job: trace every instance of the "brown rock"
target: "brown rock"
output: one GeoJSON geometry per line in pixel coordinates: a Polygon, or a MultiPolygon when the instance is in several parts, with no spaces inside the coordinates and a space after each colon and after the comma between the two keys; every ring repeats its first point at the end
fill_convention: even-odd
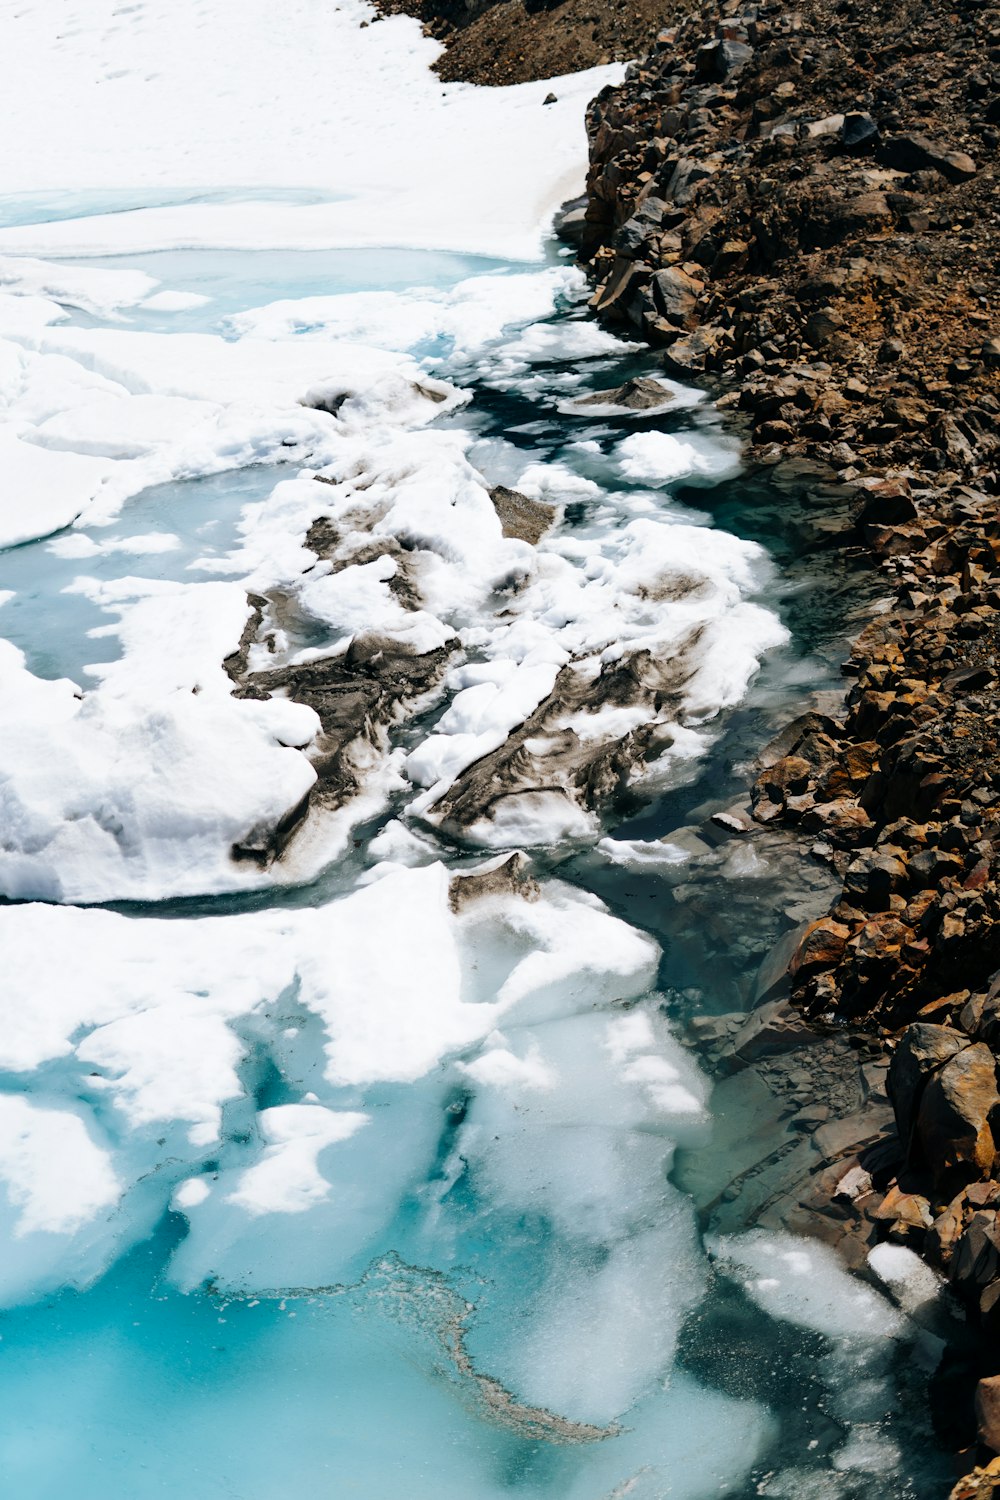
{"type": "Polygon", "coordinates": [[[504,486],[497,486],[490,490],[490,496],[495,510],[501,522],[504,537],[517,538],[535,544],[553,523],[556,513],[555,508],[542,502],[537,501],[504,486]]]}
{"type": "Polygon", "coordinates": [[[920,1151],[938,1183],[961,1181],[970,1182],[990,1174],[995,1164],[996,1148],[990,1124],[990,1113],[1000,1105],[993,1054],[983,1043],[975,1043],[960,1051],[926,1082],[919,1108],[916,1130],[920,1151]]]}
{"type": "Polygon", "coordinates": [[[908,1150],[918,1113],[921,1097],[928,1078],[969,1045],[968,1039],[951,1029],[937,1025],[918,1023],[906,1028],[893,1054],[887,1080],[887,1091],[894,1110],[899,1136],[904,1148],[908,1150]]]}
{"type": "Polygon", "coordinates": [[[976,1389],[975,1407],[978,1435],[984,1446],[996,1453],[1000,1453],[1000,1376],[994,1375],[980,1380],[976,1389]]]}
{"type": "Polygon", "coordinates": [[[850,933],[850,928],[830,918],[826,917],[810,924],[789,964],[789,971],[793,977],[804,971],[830,968],[837,964],[843,956],[850,933]]]}

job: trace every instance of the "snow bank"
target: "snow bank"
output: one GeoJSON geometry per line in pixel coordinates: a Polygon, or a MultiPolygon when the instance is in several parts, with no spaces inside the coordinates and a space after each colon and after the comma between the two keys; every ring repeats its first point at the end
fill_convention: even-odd
{"type": "Polygon", "coordinates": [[[358,245],[436,247],[530,259],[539,254],[542,227],[559,202],[579,190],[587,164],[583,109],[604,84],[622,76],[618,66],[512,88],[482,89],[440,82],[429,70],[440,49],[407,17],[378,20],[364,0],[347,0],[319,11],[307,0],[291,0],[278,9],[266,0],[199,5],[198,0],[146,0],[140,11],[99,0],[71,17],[67,0],[28,7],[6,0],[0,13],[5,43],[7,132],[0,146],[0,177],[8,194],[74,187],[92,194],[88,217],[0,230],[0,247],[11,251],[71,256],[199,246],[296,248],[358,245]],[[232,185],[235,202],[206,201],[204,190],[232,185]]]}
{"type": "MultiPolygon", "coordinates": [[[[447,1095],[449,1058],[467,1056],[466,1086],[475,1075],[477,1050],[485,1044],[482,1086],[486,1090],[502,1016],[589,1014],[609,997],[641,995],[655,968],[656,948],[589,899],[556,885],[536,902],[500,893],[454,914],[446,871],[438,865],[396,872],[325,908],[206,919],[132,919],[99,910],[32,905],[0,908],[6,979],[0,1003],[0,1067],[25,1079],[44,1068],[48,1091],[44,1107],[18,1096],[0,1096],[0,1172],[11,1205],[0,1262],[13,1265],[11,1297],[26,1295],[35,1284],[28,1259],[10,1260],[7,1244],[38,1232],[61,1237],[61,1250],[38,1271],[38,1285],[56,1263],[64,1269],[84,1231],[107,1261],[139,1226],[134,1208],[115,1223],[107,1212],[144,1182],[162,1209],[178,1183],[186,1183],[173,1203],[192,1219],[192,1234],[179,1253],[176,1276],[190,1285],[209,1275],[266,1286],[294,1273],[333,1278],[392,1220],[402,1195],[430,1169],[447,1095]],[[259,1049],[272,1058],[293,1097],[257,1111],[246,1091],[248,1059],[259,1049]],[[319,1217],[306,1238],[281,1224],[306,1213],[319,1217]],[[484,966],[504,983],[488,996],[478,992],[484,966]],[[197,1173],[209,1158],[218,1164],[204,1180],[197,1173]],[[67,953],[73,954],[73,984],[65,982],[67,953]]],[[[701,1084],[678,1061],[658,1057],[653,1032],[640,1032],[609,1022],[604,1055],[621,1078],[621,1102],[610,1089],[616,1130],[699,1114],[701,1084]]],[[[556,1110],[580,1119],[583,1082],[566,1078],[579,1103],[556,1110]]],[[[572,1074],[579,1049],[561,1059],[572,1074]]]]}

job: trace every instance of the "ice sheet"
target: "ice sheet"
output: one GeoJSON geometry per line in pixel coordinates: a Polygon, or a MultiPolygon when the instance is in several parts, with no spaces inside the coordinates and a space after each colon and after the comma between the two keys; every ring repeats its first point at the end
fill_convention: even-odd
{"type": "Polygon", "coordinates": [[[617,66],[502,90],[441,83],[428,69],[441,48],[404,16],[381,20],[360,0],[316,10],[309,0],[290,0],[278,10],[266,0],[200,6],[197,0],[147,0],[139,10],[97,0],[78,15],[68,0],[33,7],[5,0],[0,15],[5,42],[7,131],[0,147],[0,177],[8,194],[72,186],[92,193],[91,216],[0,231],[0,247],[23,253],[75,255],[203,245],[290,247],[359,245],[437,247],[532,259],[540,250],[542,227],[559,202],[580,189],[586,167],[583,108],[604,83],[621,76],[617,66]],[[100,215],[101,197],[126,185],[139,201],[170,204],[100,215]],[[204,201],[204,190],[232,185],[234,202],[204,201]]]}

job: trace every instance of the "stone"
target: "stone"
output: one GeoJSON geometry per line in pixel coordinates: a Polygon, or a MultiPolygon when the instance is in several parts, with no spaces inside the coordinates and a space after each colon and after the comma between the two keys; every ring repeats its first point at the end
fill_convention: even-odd
{"type": "Polygon", "coordinates": [[[916,1132],[920,1153],[939,1185],[969,1182],[990,1175],[996,1162],[996,1148],[990,1124],[991,1113],[1000,1105],[993,1054],[985,1044],[974,1043],[961,1050],[927,1080],[919,1105],[916,1132]]]}
{"type": "Polygon", "coordinates": [[[834,114],[818,120],[810,122],[806,125],[806,137],[811,140],[815,140],[838,136],[842,131],[846,117],[842,114],[834,114]]]}
{"type": "Polygon", "coordinates": [[[664,355],[664,362],[668,370],[686,378],[704,371],[707,359],[718,340],[721,331],[713,328],[702,327],[689,336],[678,340],[669,346],[664,355]]]}
{"type": "Polygon", "coordinates": [[[696,75],[699,79],[724,82],[747,64],[753,55],[753,48],[738,40],[725,40],[717,39],[705,44],[698,49],[695,60],[696,75]]]}
{"type": "Polygon", "coordinates": [[[1000,1374],[981,1379],[977,1385],[975,1399],[975,1410],[979,1440],[994,1453],[1000,1453],[1000,1374]]]}
{"type": "Polygon", "coordinates": [[[832,968],[840,961],[844,954],[851,929],[829,917],[825,917],[810,923],[800,941],[789,963],[789,971],[793,978],[811,970],[832,968]]]}
{"type": "Polygon", "coordinates": [[[878,153],[879,161],[885,165],[900,171],[913,172],[929,170],[939,172],[951,182],[955,183],[967,180],[976,174],[977,168],[972,158],[965,153],[936,145],[922,135],[910,134],[890,137],[883,142],[878,153]]]}
{"type": "Polygon", "coordinates": [[[862,152],[874,149],[880,137],[878,125],[869,113],[854,111],[846,114],[839,132],[842,141],[846,149],[852,152],[862,152]]]}
{"type": "Polygon", "coordinates": [[[631,379],[617,387],[595,391],[577,399],[577,406],[599,406],[610,405],[621,406],[636,411],[647,411],[661,408],[672,403],[675,399],[673,393],[659,381],[650,377],[639,376],[631,379]]]}
{"type": "Polygon", "coordinates": [[[931,1227],[933,1219],[929,1200],[923,1195],[902,1190],[897,1184],[892,1184],[881,1202],[871,1215],[876,1219],[898,1228],[904,1235],[911,1230],[925,1230],[931,1227]]]}
{"type": "Polygon", "coordinates": [[[970,1044],[968,1038],[944,1026],[922,1023],[907,1026],[896,1047],[889,1067],[887,1090],[895,1115],[898,1133],[904,1149],[908,1149],[916,1121],[923,1089],[929,1077],[970,1044]]]}
{"type": "Polygon", "coordinates": [[[775,1000],[759,1006],[751,1012],[735,1034],[732,1044],[733,1053],[743,1062],[750,1063],[766,1057],[774,1056],[819,1041],[819,1037],[785,1001],[775,1000]]]}
{"type": "Polygon", "coordinates": [[[702,285],[676,265],[655,273],[651,279],[651,287],[654,304],[668,322],[681,326],[694,313],[702,285]]]}
{"type": "Polygon", "coordinates": [[[1000,1493],[1000,1457],[983,1466],[977,1466],[957,1483],[950,1493],[949,1500],[994,1500],[1000,1493]]]}
{"type": "Polygon", "coordinates": [[[870,1193],[873,1187],[871,1175],[858,1164],[854,1164],[838,1182],[833,1196],[845,1198],[851,1202],[870,1193]]]}
{"type": "Polygon", "coordinates": [[[759,781],[767,797],[774,802],[779,802],[789,795],[798,795],[806,790],[811,770],[810,762],[801,757],[792,754],[777,761],[762,772],[759,781]]]}
{"type": "Polygon", "coordinates": [[[556,511],[553,506],[532,499],[518,492],[501,485],[490,489],[490,497],[502,527],[502,533],[505,537],[521,539],[533,544],[538,542],[555,520],[556,511]]]}

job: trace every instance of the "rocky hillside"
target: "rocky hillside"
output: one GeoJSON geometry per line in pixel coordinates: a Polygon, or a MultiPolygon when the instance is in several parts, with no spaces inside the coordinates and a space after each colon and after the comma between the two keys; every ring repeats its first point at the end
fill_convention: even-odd
{"type": "MultiPolygon", "coordinates": [[[[444,81],[462,80],[485,85],[504,85],[554,77],[612,62],[629,60],[648,51],[664,18],[664,0],[564,0],[554,4],[549,0],[375,0],[382,14],[404,13],[419,18],[427,32],[448,45],[435,69],[444,81]]],[[[672,10],[686,10],[683,0],[670,0],[672,10]]]]}
{"type": "MultiPolygon", "coordinates": [[[[803,928],[790,967],[793,1002],[820,1026],[849,1022],[895,1048],[888,1082],[899,1134],[896,1151],[853,1179],[850,1211],[877,1235],[915,1246],[941,1268],[991,1337],[1000,1332],[1000,642],[1000,374],[997,161],[1000,142],[1000,8],[988,1],[808,0],[796,8],[725,1],[669,25],[620,88],[603,92],[590,111],[591,169],[586,199],[563,220],[595,282],[598,313],[662,346],[670,373],[709,384],[746,434],[750,460],[824,474],[852,499],[853,519],[843,544],[864,549],[885,580],[888,607],[860,636],[844,669],[850,686],[842,716],[807,715],[765,753],[753,797],[757,822],[799,828],[842,886],[829,914],[803,928]]],[[[978,1407],[985,1468],[956,1495],[1000,1492],[1000,1357],[987,1354],[978,1407]]]]}

